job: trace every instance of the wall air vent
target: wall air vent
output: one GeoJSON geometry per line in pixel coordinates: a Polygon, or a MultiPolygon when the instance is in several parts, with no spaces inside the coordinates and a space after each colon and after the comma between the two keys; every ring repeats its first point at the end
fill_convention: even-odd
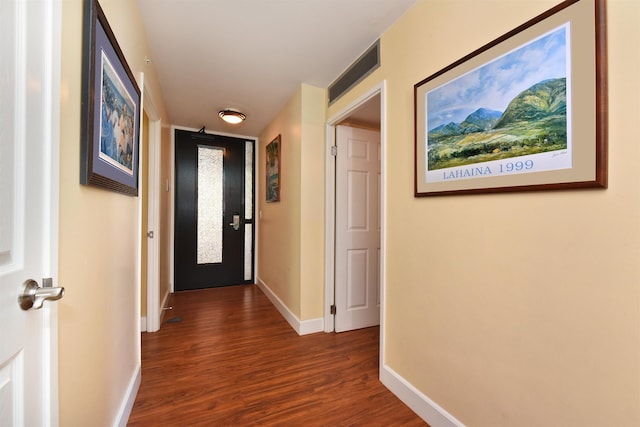
{"type": "Polygon", "coordinates": [[[339,77],[328,88],[329,106],[338,99],[345,93],[354,86],[370,74],[380,66],[380,50],[379,45],[380,41],[379,39],[364,53],[339,77]]]}

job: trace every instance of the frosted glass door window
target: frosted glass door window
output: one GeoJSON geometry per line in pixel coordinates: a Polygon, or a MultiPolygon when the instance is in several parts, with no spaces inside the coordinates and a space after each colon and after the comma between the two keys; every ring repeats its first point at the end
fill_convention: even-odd
{"type": "Polygon", "coordinates": [[[251,280],[253,271],[253,259],[252,255],[253,243],[253,224],[245,224],[245,231],[244,262],[244,280],[251,280]]]}
{"type": "Polygon", "coordinates": [[[223,201],[223,150],[216,147],[198,146],[197,185],[197,264],[222,263],[223,201]]]}
{"type": "Polygon", "coordinates": [[[244,231],[245,235],[244,244],[244,279],[248,281],[252,279],[253,275],[253,199],[254,193],[253,188],[254,178],[253,171],[254,145],[253,141],[245,141],[245,148],[245,226],[244,231]]]}

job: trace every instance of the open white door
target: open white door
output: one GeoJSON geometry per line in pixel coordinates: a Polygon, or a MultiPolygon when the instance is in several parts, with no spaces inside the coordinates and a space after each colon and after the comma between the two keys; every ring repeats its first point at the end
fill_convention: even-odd
{"type": "Polygon", "coordinates": [[[150,92],[145,82],[144,76],[141,72],[143,106],[144,114],[147,118],[146,123],[148,127],[147,134],[148,142],[147,146],[148,152],[148,174],[142,178],[147,181],[147,228],[144,232],[147,240],[147,258],[142,260],[147,266],[146,287],[147,300],[142,302],[146,305],[146,322],[143,331],[155,332],[160,329],[162,311],[160,291],[160,241],[161,237],[160,222],[160,204],[161,192],[160,185],[161,153],[161,121],[150,92]]]}
{"type": "Polygon", "coordinates": [[[335,304],[336,308],[335,321],[335,331],[339,332],[377,325],[380,323],[380,244],[381,228],[380,205],[380,176],[381,169],[380,132],[344,126],[336,126],[337,157],[336,162],[336,197],[335,304]]]}
{"type": "Polygon", "coordinates": [[[35,285],[55,285],[57,270],[59,85],[60,1],[3,0],[0,10],[0,129],[0,426],[56,426],[58,421],[57,394],[57,314],[55,302],[47,301],[62,297],[62,288],[39,288],[35,285]],[[30,286],[23,301],[24,309],[19,306],[19,295],[27,282],[30,286]]]}

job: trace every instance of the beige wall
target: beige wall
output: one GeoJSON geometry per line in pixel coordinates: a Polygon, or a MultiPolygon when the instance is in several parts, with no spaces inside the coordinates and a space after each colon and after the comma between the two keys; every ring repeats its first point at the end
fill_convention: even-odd
{"type": "Polygon", "coordinates": [[[301,114],[302,92],[298,91],[261,135],[258,144],[258,164],[261,175],[258,179],[257,205],[259,225],[258,230],[258,279],[270,288],[295,315],[300,316],[300,289],[299,284],[300,270],[300,172],[301,114]],[[280,202],[266,203],[265,172],[265,146],[281,134],[281,173],[280,202]]]}
{"type": "Polygon", "coordinates": [[[268,286],[301,321],[322,316],[322,298],[324,282],[323,207],[324,184],[321,178],[324,174],[323,148],[324,144],[324,90],[307,85],[303,84],[271,124],[264,130],[259,139],[258,163],[262,176],[258,177],[257,207],[262,216],[259,220],[258,255],[258,279],[268,286]],[[265,159],[265,146],[281,134],[281,179],[280,202],[266,203],[264,171],[265,159]]]}
{"type": "Polygon", "coordinates": [[[413,85],[511,29],[555,5],[558,1],[419,0],[414,8],[385,33],[381,40],[382,67],[328,110],[330,117],[382,79],[387,79],[386,274],[385,352],[387,365],[463,423],[471,426],[540,425],[583,426],[640,426],[640,182],[637,165],[640,154],[636,126],[640,113],[640,58],[637,43],[640,38],[640,2],[633,0],[609,0],[609,189],[598,190],[413,198],[413,85]]]}
{"type": "Polygon", "coordinates": [[[323,317],[324,297],[324,248],[324,189],[325,185],[324,180],[319,178],[324,177],[326,153],[325,142],[325,112],[327,103],[326,91],[312,86],[302,85],[302,141],[300,162],[302,166],[301,173],[301,193],[300,197],[301,211],[301,276],[300,280],[301,296],[301,321],[323,317]]]}
{"type": "MultiPolygon", "coordinates": [[[[82,0],[64,0],[62,4],[62,29],[60,193],[59,260],[59,279],[67,291],[59,306],[59,376],[60,426],[113,426],[130,383],[140,363],[138,254],[140,199],[79,184],[82,29],[82,0]]],[[[102,6],[136,79],[144,70],[147,86],[153,89],[155,103],[164,119],[165,114],[156,77],[152,69],[144,64],[146,40],[141,28],[141,20],[134,2],[103,0],[102,6]]]]}

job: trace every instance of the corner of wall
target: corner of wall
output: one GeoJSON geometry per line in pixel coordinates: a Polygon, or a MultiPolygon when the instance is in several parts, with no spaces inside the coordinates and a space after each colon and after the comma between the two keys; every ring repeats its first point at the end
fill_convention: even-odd
{"type": "Polygon", "coordinates": [[[306,320],[300,320],[264,282],[264,281],[259,278],[255,281],[257,285],[289,324],[299,335],[304,335],[324,331],[324,318],[318,318],[306,320]]]}
{"type": "Polygon", "coordinates": [[[421,392],[409,382],[384,363],[380,368],[380,381],[402,401],[432,427],[463,427],[463,424],[432,400],[421,392]]]}
{"type": "Polygon", "coordinates": [[[113,425],[120,427],[126,427],[130,415],[141,383],[141,365],[138,364],[132,376],[128,387],[124,396],[117,414],[116,419],[113,425]]]}

